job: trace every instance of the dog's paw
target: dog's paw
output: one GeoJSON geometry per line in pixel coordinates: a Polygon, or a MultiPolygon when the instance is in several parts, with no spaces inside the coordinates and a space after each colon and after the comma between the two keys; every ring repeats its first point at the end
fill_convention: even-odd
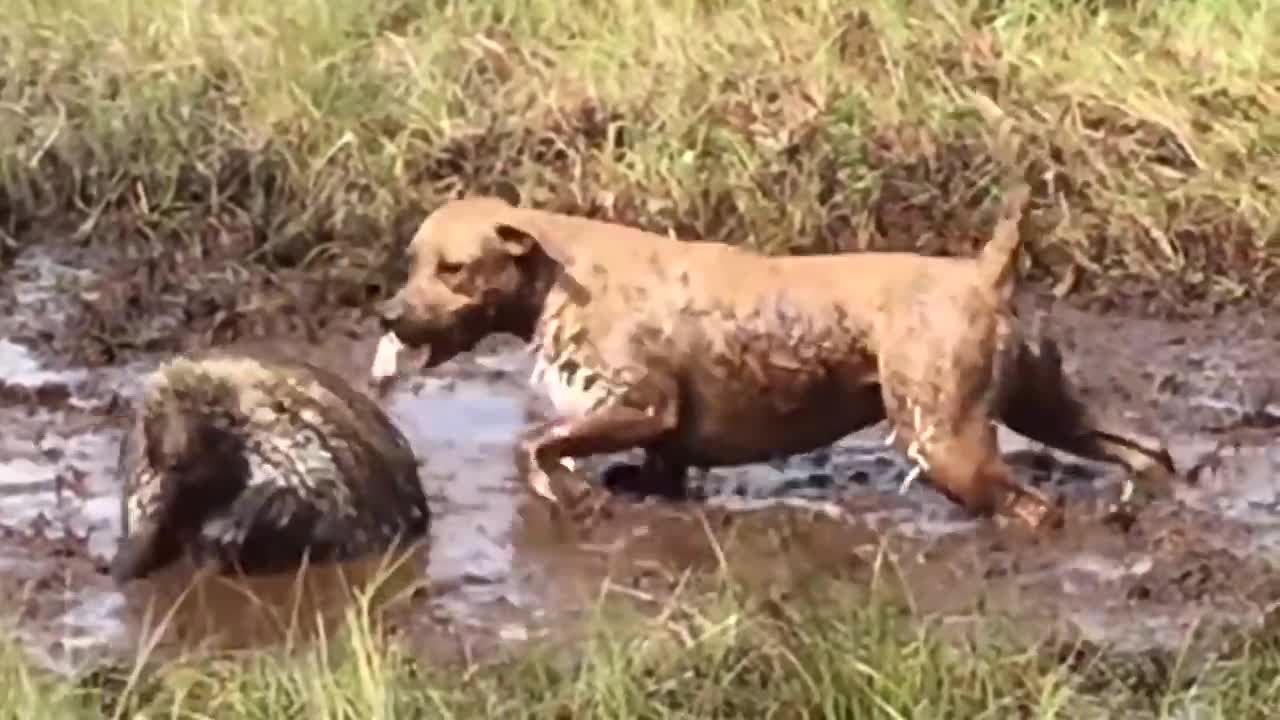
{"type": "Polygon", "coordinates": [[[548,473],[539,468],[535,467],[529,471],[528,478],[529,487],[538,495],[552,503],[557,505],[561,502],[553,490],[551,479],[548,473]]]}
{"type": "Polygon", "coordinates": [[[557,505],[564,505],[560,494],[567,492],[571,499],[590,489],[590,484],[577,470],[578,464],[573,458],[565,457],[549,463],[539,463],[535,448],[527,446],[522,451],[518,469],[525,474],[528,484],[535,494],[557,505]],[[556,491],[557,485],[562,493],[556,491]]]}

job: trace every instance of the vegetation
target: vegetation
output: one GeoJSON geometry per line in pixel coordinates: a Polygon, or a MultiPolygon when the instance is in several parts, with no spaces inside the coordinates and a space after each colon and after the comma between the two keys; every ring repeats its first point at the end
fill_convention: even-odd
{"type": "Polygon", "coordinates": [[[1191,671],[1179,666],[1183,658],[1122,658],[1045,643],[1035,647],[1013,644],[994,620],[982,620],[966,640],[934,620],[914,618],[884,597],[838,585],[783,599],[760,600],[726,585],[703,595],[671,599],[657,612],[637,613],[614,603],[603,605],[584,642],[568,646],[544,641],[532,648],[460,667],[423,661],[386,636],[367,603],[355,603],[341,634],[327,642],[300,644],[291,651],[262,651],[239,655],[198,654],[173,662],[141,664],[117,674],[99,672],[76,683],[32,669],[16,651],[0,657],[0,715],[16,718],[126,717],[347,718],[747,718],[770,717],[884,718],[1050,718],[1129,717],[1268,718],[1280,700],[1280,654],[1265,644],[1248,645],[1227,660],[1191,671]]]}
{"type": "Polygon", "coordinates": [[[1280,221],[1280,7],[1264,0],[999,1],[995,0],[875,0],[869,3],[655,0],[588,3],[372,0],[0,0],[0,144],[0,257],[31,243],[92,248],[105,282],[83,290],[73,349],[101,359],[136,346],[157,348],[324,323],[385,294],[400,277],[394,252],[429,208],[456,193],[499,192],[528,203],[783,252],[893,246],[942,253],[972,252],[986,235],[1003,166],[992,157],[991,126],[973,109],[972,92],[993,99],[1022,145],[1015,166],[1034,182],[1036,209],[1027,276],[1060,292],[1164,311],[1276,296],[1280,221]]]}

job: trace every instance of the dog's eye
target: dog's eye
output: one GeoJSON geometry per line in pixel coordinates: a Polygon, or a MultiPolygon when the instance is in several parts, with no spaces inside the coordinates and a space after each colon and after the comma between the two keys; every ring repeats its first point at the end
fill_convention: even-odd
{"type": "Polygon", "coordinates": [[[463,269],[463,265],[459,263],[440,261],[437,264],[437,273],[444,275],[453,275],[458,273],[463,269]]]}

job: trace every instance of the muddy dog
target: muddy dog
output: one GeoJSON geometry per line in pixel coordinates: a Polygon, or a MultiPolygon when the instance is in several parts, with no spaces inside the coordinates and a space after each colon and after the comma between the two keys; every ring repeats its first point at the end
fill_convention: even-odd
{"type": "Polygon", "coordinates": [[[221,573],[236,571],[249,575],[292,569],[306,559],[313,562],[343,561],[389,549],[394,543],[418,539],[429,530],[429,510],[419,478],[417,460],[406,439],[374,402],[335,375],[314,365],[261,353],[252,355],[214,352],[171,360],[148,376],[131,425],[121,443],[118,469],[123,485],[121,510],[124,536],[109,570],[118,583],[142,578],[175,562],[185,550],[198,565],[212,562],[221,573]]]}
{"type": "MultiPolygon", "coordinates": [[[[1033,527],[1062,516],[1046,498],[1015,480],[998,450],[993,420],[1040,442],[1080,456],[1115,463],[1148,480],[1168,482],[1175,470],[1162,442],[1101,421],[1078,399],[1063,374],[1057,347],[1048,341],[1035,348],[1020,334],[1011,307],[1020,221],[1028,190],[1021,185],[1008,195],[992,238],[975,258],[934,257],[902,252],[867,252],[774,258],[723,243],[685,241],[615,224],[521,207],[487,196],[448,201],[424,220],[409,246],[410,272],[406,285],[378,309],[386,332],[383,351],[399,345],[428,351],[424,369],[446,361],[494,332],[527,339],[536,358],[535,380],[543,385],[562,418],[529,436],[522,445],[533,490],[554,501],[549,472],[573,468],[573,457],[643,448],[643,476],[656,486],[681,487],[688,468],[740,465],[810,451],[887,418],[893,428],[890,442],[912,459],[932,486],[976,514],[1017,516],[1033,527]]],[[[378,357],[372,374],[392,373],[395,364],[378,357]]]]}

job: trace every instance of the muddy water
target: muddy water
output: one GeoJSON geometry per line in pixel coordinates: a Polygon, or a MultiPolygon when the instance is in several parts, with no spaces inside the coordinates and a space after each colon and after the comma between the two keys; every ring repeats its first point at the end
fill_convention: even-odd
{"type": "MultiPolygon", "coordinates": [[[[722,560],[738,576],[769,588],[834,574],[866,578],[891,565],[909,600],[924,610],[967,612],[977,600],[1013,611],[1033,625],[1068,622],[1088,637],[1133,647],[1178,646],[1194,626],[1251,622],[1280,598],[1280,587],[1268,567],[1280,554],[1280,444],[1275,443],[1280,407],[1267,390],[1277,380],[1267,364],[1280,348],[1277,330],[1258,318],[1235,328],[1154,325],[1054,311],[1066,339],[1069,370],[1081,377],[1093,400],[1169,436],[1179,468],[1192,471],[1195,482],[1178,488],[1175,498],[1152,500],[1127,532],[1103,522],[1101,510],[1120,490],[1115,469],[1039,449],[1002,428],[1001,441],[1025,480],[1067,497],[1070,525],[1052,541],[1030,542],[968,517],[920,482],[900,493],[907,466],[883,446],[884,428],[870,428],[827,449],[781,463],[715,471],[699,478],[708,500],[679,504],[616,500],[589,521],[568,520],[531,497],[516,474],[513,451],[518,434],[549,410],[525,383],[531,366],[517,345],[497,341],[399,387],[383,401],[419,453],[433,518],[430,544],[407,558],[395,587],[404,591],[402,627],[429,642],[476,644],[525,639],[585,611],[603,589],[640,602],[656,601],[690,573],[718,573],[722,560]],[[1084,364],[1106,346],[1107,368],[1084,364]]],[[[141,378],[160,358],[139,357],[129,365],[90,369],[60,367],[29,349],[59,316],[59,301],[77,272],[43,259],[20,262],[2,285],[7,312],[0,321],[0,590],[10,598],[18,638],[52,668],[73,669],[104,654],[134,653],[158,598],[171,602],[184,584],[146,583],[122,593],[101,574],[117,539],[119,488],[112,471],[123,417],[141,378]]],[[[200,636],[234,620],[271,615],[259,602],[207,579],[184,610],[186,634],[200,636]]],[[[295,348],[361,383],[373,350],[373,332],[295,348]]],[[[317,585],[278,579],[262,582],[253,593],[340,610],[343,602],[326,590],[324,571],[316,570],[317,585]]],[[[587,463],[587,472],[596,472],[619,457],[587,463]]]]}

